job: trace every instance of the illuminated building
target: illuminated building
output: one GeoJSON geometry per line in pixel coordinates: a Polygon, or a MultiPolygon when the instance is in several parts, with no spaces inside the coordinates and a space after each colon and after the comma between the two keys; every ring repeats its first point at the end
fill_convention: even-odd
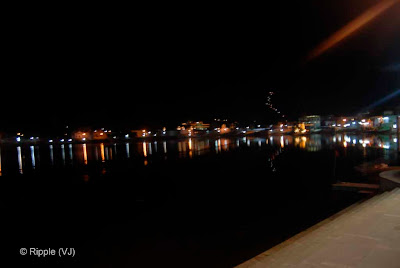
{"type": "Polygon", "coordinates": [[[72,138],[76,141],[85,141],[92,140],[92,135],[90,130],[79,130],[72,132],[72,138]]]}
{"type": "Polygon", "coordinates": [[[321,117],[318,115],[307,115],[309,116],[304,116],[299,118],[299,122],[302,123],[304,123],[305,127],[305,129],[312,131],[317,131],[321,129],[321,117]]]}
{"type": "Polygon", "coordinates": [[[103,140],[108,139],[111,135],[111,131],[104,130],[100,129],[101,130],[94,130],[92,136],[93,136],[93,140],[103,140]]]}

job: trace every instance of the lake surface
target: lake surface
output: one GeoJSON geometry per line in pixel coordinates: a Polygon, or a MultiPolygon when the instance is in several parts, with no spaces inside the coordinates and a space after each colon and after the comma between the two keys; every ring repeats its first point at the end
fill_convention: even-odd
{"type": "Polygon", "coordinates": [[[121,143],[53,144],[0,144],[1,208],[3,212],[3,233],[10,244],[10,252],[15,255],[21,247],[32,247],[43,248],[74,247],[77,253],[76,258],[64,259],[36,259],[30,256],[18,257],[24,261],[43,262],[53,261],[66,266],[105,267],[131,266],[144,267],[232,267],[262,252],[363,197],[356,193],[332,191],[331,184],[337,181],[361,181],[366,180],[354,170],[354,166],[367,162],[399,165],[398,137],[387,135],[339,135],[275,136],[263,138],[248,137],[209,139],[188,139],[161,141],[130,141],[121,143]]]}

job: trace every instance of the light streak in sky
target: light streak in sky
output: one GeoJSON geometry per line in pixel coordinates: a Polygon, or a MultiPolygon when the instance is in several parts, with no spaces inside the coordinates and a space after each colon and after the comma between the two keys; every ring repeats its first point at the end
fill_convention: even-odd
{"type": "Polygon", "coordinates": [[[388,101],[393,98],[400,95],[400,89],[396,89],[395,91],[388,95],[373,103],[364,109],[364,110],[368,110],[373,108],[388,101]]]}
{"type": "Polygon", "coordinates": [[[376,17],[395,4],[400,2],[400,0],[384,0],[370,8],[347,24],[318,45],[315,49],[310,52],[307,59],[311,60],[319,56],[332,47],[350,35],[376,17]]]}

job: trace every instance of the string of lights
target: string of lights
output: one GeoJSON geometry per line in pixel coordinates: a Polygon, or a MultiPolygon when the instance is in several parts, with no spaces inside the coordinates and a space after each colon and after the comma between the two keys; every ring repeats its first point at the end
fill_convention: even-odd
{"type": "Polygon", "coordinates": [[[281,113],[281,111],[274,106],[271,99],[272,99],[272,97],[275,93],[273,91],[269,91],[268,94],[267,98],[267,102],[265,103],[269,109],[270,109],[277,114],[283,118],[285,118],[285,115],[281,113]]]}

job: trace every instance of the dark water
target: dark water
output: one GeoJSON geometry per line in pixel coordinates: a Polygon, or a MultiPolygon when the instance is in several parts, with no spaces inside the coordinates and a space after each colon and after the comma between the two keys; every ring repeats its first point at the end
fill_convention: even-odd
{"type": "Polygon", "coordinates": [[[84,144],[1,144],[1,208],[3,217],[2,232],[11,254],[21,261],[42,265],[49,263],[63,266],[112,267],[232,267],[262,252],[363,197],[355,193],[332,191],[331,184],[338,180],[346,181],[365,180],[352,167],[365,162],[386,163],[392,165],[399,165],[397,136],[355,136],[343,135],[313,135],[305,137],[277,136],[266,138],[250,138],[192,139],[140,142],[84,144]],[[51,248],[74,247],[77,255],[73,258],[50,256],[43,258],[18,255],[21,247],[51,248]]]}

